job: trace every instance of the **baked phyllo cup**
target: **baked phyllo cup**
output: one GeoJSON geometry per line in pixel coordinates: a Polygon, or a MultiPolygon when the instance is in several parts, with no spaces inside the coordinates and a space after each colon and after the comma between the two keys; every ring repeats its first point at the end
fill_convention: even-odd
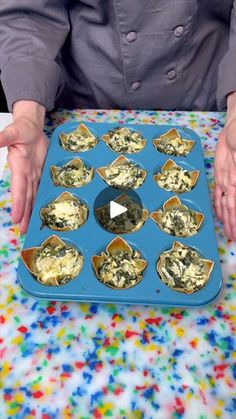
{"type": "Polygon", "coordinates": [[[95,147],[98,141],[98,140],[86,126],[82,123],[81,123],[78,128],[77,127],[74,131],[67,133],[63,133],[59,134],[61,145],[65,150],[73,152],[83,152],[88,151],[94,147],[95,147]]]}
{"type": "Polygon", "coordinates": [[[147,175],[147,172],[138,165],[132,162],[124,156],[120,156],[114,160],[110,165],[101,167],[96,169],[97,172],[100,176],[109,186],[117,188],[128,189],[136,189],[140,187],[144,182],[147,175]]]}
{"type": "Polygon", "coordinates": [[[60,231],[69,231],[77,229],[81,227],[87,221],[88,215],[88,207],[76,197],[68,192],[63,192],[59,197],[52,201],[40,210],[40,216],[42,220],[42,227],[46,226],[53,230],[60,231]]]}
{"type": "Polygon", "coordinates": [[[86,166],[86,165],[79,157],[70,161],[64,165],[60,167],[56,166],[51,166],[51,172],[53,181],[56,186],[64,186],[70,188],[80,187],[85,185],[89,183],[93,179],[94,173],[94,168],[90,168],[86,166]]]}
{"type": "Polygon", "coordinates": [[[141,207],[139,203],[132,199],[125,193],[114,199],[115,204],[116,203],[127,208],[127,211],[111,219],[110,212],[110,202],[101,207],[95,209],[95,213],[98,220],[105,230],[118,234],[124,234],[134,232],[140,229],[148,218],[148,211],[141,207]]]}
{"type": "Polygon", "coordinates": [[[204,219],[204,215],[189,208],[181,203],[180,199],[176,195],[166,201],[163,205],[163,208],[153,212],[150,214],[150,218],[154,220],[157,225],[165,232],[171,235],[181,237],[189,237],[195,235],[199,230],[201,226],[204,219]]]}
{"type": "Polygon", "coordinates": [[[37,281],[45,285],[56,286],[63,285],[69,282],[77,276],[79,275],[83,265],[83,257],[77,249],[73,246],[64,242],[60,238],[55,235],[53,235],[43,242],[40,247],[34,247],[22,250],[21,255],[23,261],[29,271],[33,274],[37,281]]]}
{"type": "Polygon", "coordinates": [[[194,249],[178,242],[174,242],[171,249],[161,254],[157,263],[157,271],[162,281],[169,287],[176,291],[188,294],[191,294],[201,289],[208,281],[214,265],[214,262],[210,260],[202,258],[198,252],[194,249]]]}
{"type": "Polygon", "coordinates": [[[130,129],[126,127],[117,127],[109,131],[101,137],[102,139],[111,150],[118,153],[126,153],[130,154],[139,152],[144,149],[145,145],[146,145],[146,141],[140,133],[136,131],[130,129]]]}
{"type": "Polygon", "coordinates": [[[140,254],[137,250],[133,250],[131,246],[126,241],[120,237],[115,237],[106,248],[106,252],[103,252],[99,255],[92,256],[92,265],[98,279],[105,285],[114,289],[128,289],[138,284],[142,279],[142,273],[147,265],[146,260],[142,259],[140,254]]]}
{"type": "Polygon", "coordinates": [[[176,129],[172,129],[162,135],[158,138],[153,139],[153,143],[155,148],[162,153],[170,155],[179,156],[184,156],[188,155],[191,151],[195,143],[196,142],[192,140],[188,140],[181,138],[177,130],[176,129]]]}
{"type": "Polygon", "coordinates": [[[161,169],[161,173],[154,174],[153,178],[156,183],[162,188],[168,191],[171,191],[177,193],[182,193],[190,191],[193,189],[197,182],[201,171],[188,171],[177,165],[172,159],[168,159],[161,169]]]}

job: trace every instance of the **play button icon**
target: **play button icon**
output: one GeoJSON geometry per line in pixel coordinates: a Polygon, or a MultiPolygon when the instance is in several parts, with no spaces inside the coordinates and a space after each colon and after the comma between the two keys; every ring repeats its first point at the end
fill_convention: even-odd
{"type": "Polygon", "coordinates": [[[127,208],[122,205],[119,204],[114,201],[110,201],[110,218],[112,219],[126,212],[127,210],[127,208]]]}
{"type": "Polygon", "coordinates": [[[117,190],[113,188],[105,188],[96,198],[94,204],[94,215],[99,225],[107,231],[117,234],[124,234],[134,232],[140,229],[145,222],[148,216],[148,212],[142,205],[140,198],[136,192],[124,190],[117,190]]]}

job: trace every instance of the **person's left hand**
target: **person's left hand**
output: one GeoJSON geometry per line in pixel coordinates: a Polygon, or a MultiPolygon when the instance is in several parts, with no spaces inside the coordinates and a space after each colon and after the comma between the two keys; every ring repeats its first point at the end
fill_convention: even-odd
{"type": "Polygon", "coordinates": [[[215,175],[214,204],[217,216],[223,223],[225,232],[229,239],[236,241],[236,118],[226,123],[226,124],[219,137],[216,149],[214,169],[215,175]]]}

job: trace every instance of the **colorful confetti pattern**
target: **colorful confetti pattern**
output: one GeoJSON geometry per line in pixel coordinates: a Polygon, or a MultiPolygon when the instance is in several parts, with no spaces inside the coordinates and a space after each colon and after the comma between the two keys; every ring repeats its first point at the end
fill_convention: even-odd
{"type": "MultiPolygon", "coordinates": [[[[219,299],[215,303],[200,309],[155,308],[134,306],[47,302],[36,301],[25,293],[18,284],[16,273],[18,260],[24,237],[20,238],[17,227],[11,225],[10,215],[11,205],[9,190],[10,174],[7,168],[0,184],[0,390],[0,418],[31,419],[107,418],[124,419],[213,419],[217,418],[232,419],[236,417],[236,352],[235,337],[236,315],[236,245],[226,239],[220,223],[215,220],[215,225],[224,279],[224,287],[219,299]]],[[[188,125],[201,136],[205,157],[205,162],[211,193],[213,185],[213,164],[214,150],[217,138],[224,124],[224,113],[203,113],[124,111],[61,111],[50,115],[47,121],[46,131],[49,136],[58,124],[70,120],[102,122],[164,124],[162,123],[188,125]]]]}

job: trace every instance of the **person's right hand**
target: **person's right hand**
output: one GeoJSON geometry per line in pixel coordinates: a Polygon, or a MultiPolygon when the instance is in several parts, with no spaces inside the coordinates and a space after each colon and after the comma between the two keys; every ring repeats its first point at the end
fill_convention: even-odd
{"type": "Polygon", "coordinates": [[[42,170],[47,151],[48,141],[43,132],[43,123],[45,111],[44,108],[39,118],[35,117],[35,113],[28,112],[21,112],[18,107],[15,113],[13,109],[13,123],[6,127],[0,134],[0,147],[8,146],[8,161],[11,172],[11,192],[13,204],[12,207],[12,222],[16,224],[20,223],[20,234],[26,233],[30,217],[42,170]]]}
{"type": "Polygon", "coordinates": [[[214,200],[214,204],[217,216],[223,223],[225,233],[229,239],[236,241],[236,92],[233,92],[227,96],[227,113],[225,126],[221,132],[217,143],[215,157],[214,169],[215,177],[214,200]]]}
{"type": "Polygon", "coordinates": [[[236,121],[233,120],[225,125],[219,137],[216,148],[214,169],[215,177],[214,200],[215,211],[220,221],[222,221],[224,226],[224,231],[229,239],[236,241],[236,140],[236,121]]]}

